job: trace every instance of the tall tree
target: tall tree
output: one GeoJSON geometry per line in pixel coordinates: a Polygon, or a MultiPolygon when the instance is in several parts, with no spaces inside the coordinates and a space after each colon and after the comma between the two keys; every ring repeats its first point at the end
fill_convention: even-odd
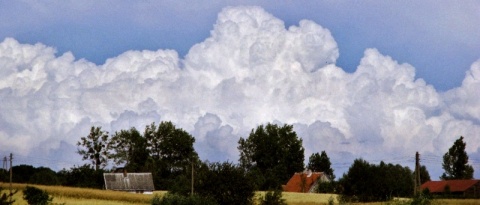
{"type": "Polygon", "coordinates": [[[292,125],[285,125],[281,127],[277,125],[268,123],[267,126],[259,125],[256,130],[252,130],[248,138],[246,139],[240,138],[238,148],[240,152],[240,165],[249,172],[254,174],[250,175],[256,177],[257,188],[265,190],[268,189],[276,189],[287,182],[288,180],[295,172],[302,171],[304,167],[304,150],[301,139],[297,137],[292,125]]]}
{"type": "Polygon", "coordinates": [[[145,165],[148,158],[148,152],[146,142],[146,138],[141,135],[136,128],[133,127],[129,130],[122,130],[118,132],[115,132],[110,141],[110,148],[114,151],[110,156],[114,161],[116,165],[124,164],[124,168],[128,170],[133,172],[137,172],[142,171],[145,165]]]}
{"type": "Polygon", "coordinates": [[[307,168],[315,172],[324,172],[328,177],[331,180],[335,179],[334,171],[331,167],[331,163],[330,160],[325,151],[322,151],[321,155],[317,152],[318,153],[312,153],[312,154],[309,158],[309,162],[307,166],[307,168]]]}
{"type": "Polygon", "coordinates": [[[474,170],[472,166],[468,164],[468,156],[465,150],[467,144],[463,140],[463,136],[456,140],[452,146],[448,151],[443,157],[443,162],[442,166],[445,171],[440,178],[444,180],[457,179],[472,179],[473,177],[474,170]]]}
{"type": "Polygon", "coordinates": [[[82,155],[83,160],[91,160],[91,161],[95,168],[95,170],[103,169],[107,164],[108,162],[109,150],[108,146],[109,140],[108,132],[101,130],[101,127],[96,127],[92,126],[89,135],[85,137],[81,137],[81,140],[77,142],[77,146],[79,146],[77,153],[82,155]]]}
{"type": "Polygon", "coordinates": [[[173,184],[175,178],[182,174],[186,174],[186,171],[190,165],[191,162],[196,160],[198,156],[193,147],[195,140],[190,134],[182,129],[175,127],[172,122],[168,121],[169,122],[162,122],[157,126],[153,123],[146,127],[144,135],[146,139],[146,143],[150,158],[148,166],[149,166],[155,176],[154,181],[156,187],[162,189],[170,189],[169,185],[173,184]]]}

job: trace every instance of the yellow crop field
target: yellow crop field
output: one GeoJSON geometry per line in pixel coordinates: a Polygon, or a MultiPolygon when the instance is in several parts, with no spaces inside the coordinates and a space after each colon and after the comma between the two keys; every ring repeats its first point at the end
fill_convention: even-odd
{"type": "MultiPolygon", "coordinates": [[[[134,194],[130,193],[114,191],[93,189],[56,186],[51,186],[31,185],[46,191],[54,197],[53,204],[80,205],[131,205],[135,204],[146,205],[150,204],[151,200],[155,194],[162,196],[167,192],[165,191],[155,191],[153,195],[134,194]]],[[[296,193],[287,192],[283,192],[283,197],[289,205],[324,205],[329,204],[329,200],[333,200],[335,204],[338,204],[337,199],[337,195],[333,194],[296,193]]],[[[443,199],[441,200],[436,200],[431,204],[452,205],[480,205],[480,200],[470,199],[443,199]]],[[[15,190],[19,190],[13,197],[15,204],[22,205],[27,204],[23,199],[23,194],[21,191],[28,185],[24,184],[13,184],[12,188],[15,190]]],[[[355,203],[358,205],[362,204],[369,205],[395,205],[400,203],[392,202],[377,202],[373,203],[355,203]]],[[[8,192],[9,184],[2,183],[0,186],[4,188],[3,192],[8,192]]],[[[257,192],[255,196],[258,199],[264,196],[265,192],[257,192]]]]}

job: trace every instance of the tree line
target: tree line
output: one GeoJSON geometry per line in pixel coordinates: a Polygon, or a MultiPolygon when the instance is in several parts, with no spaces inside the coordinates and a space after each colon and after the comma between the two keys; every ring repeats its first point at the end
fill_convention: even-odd
{"type": "MultiPolygon", "coordinates": [[[[308,169],[325,173],[331,181],[317,186],[317,192],[341,194],[344,200],[355,201],[382,201],[397,197],[409,197],[413,195],[413,174],[410,168],[396,164],[371,164],[360,158],[355,160],[347,172],[336,181],[329,157],[325,151],[312,153],[306,166],[302,139],[297,136],[292,125],[280,125],[268,123],[252,129],[248,137],[239,139],[238,148],[240,155],[238,163],[228,162],[214,162],[202,161],[193,147],[195,138],[183,129],[176,127],[171,121],[163,121],[158,124],[152,123],[141,132],[134,127],[109,134],[100,127],[91,127],[90,132],[78,140],[78,154],[89,163],[56,172],[44,167],[36,168],[26,165],[14,166],[14,182],[23,183],[100,188],[104,186],[103,173],[114,171],[106,168],[109,163],[122,167],[129,172],[151,172],[156,190],[169,190],[169,193],[185,196],[190,195],[192,182],[191,173],[193,168],[195,175],[193,180],[195,194],[204,198],[213,199],[219,204],[251,204],[255,190],[280,190],[293,174],[308,169]]],[[[443,165],[445,172],[441,179],[473,178],[473,169],[468,163],[463,137],[460,137],[445,155],[443,165]]],[[[427,170],[423,165],[420,170],[422,183],[431,179],[427,170]]],[[[6,176],[6,170],[2,170],[2,181],[6,176]]]]}

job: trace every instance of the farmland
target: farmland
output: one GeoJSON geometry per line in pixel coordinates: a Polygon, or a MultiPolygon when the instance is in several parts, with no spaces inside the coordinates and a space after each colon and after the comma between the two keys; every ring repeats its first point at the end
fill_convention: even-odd
{"type": "MultiPolygon", "coordinates": [[[[36,187],[47,191],[50,195],[54,197],[53,204],[91,205],[122,205],[143,204],[147,205],[153,197],[153,195],[134,194],[114,191],[93,189],[56,186],[47,186],[33,185],[36,187]]],[[[337,204],[336,195],[330,194],[293,193],[284,192],[283,197],[288,204],[297,205],[317,205],[328,204],[329,200],[334,200],[337,204]]],[[[455,199],[444,199],[436,201],[434,204],[450,205],[480,205],[480,200],[467,199],[463,200],[455,199]]],[[[21,191],[28,185],[24,184],[13,184],[12,189],[21,190],[12,197],[15,201],[15,204],[27,204],[22,198],[22,195],[21,191]]],[[[403,203],[391,202],[378,202],[374,203],[358,203],[361,204],[376,205],[389,204],[394,205],[403,203]]],[[[8,191],[9,185],[4,183],[3,182],[0,186],[4,188],[3,192],[8,191]]],[[[266,192],[256,192],[256,198],[262,197],[266,192]]],[[[167,192],[164,191],[156,191],[153,193],[162,196],[167,192]]]]}

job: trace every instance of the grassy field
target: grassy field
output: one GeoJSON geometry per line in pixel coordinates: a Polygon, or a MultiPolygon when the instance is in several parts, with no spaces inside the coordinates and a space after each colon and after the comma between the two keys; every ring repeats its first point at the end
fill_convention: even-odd
{"type": "MultiPolygon", "coordinates": [[[[154,195],[150,195],[134,194],[123,192],[103,190],[80,188],[53,186],[48,186],[32,185],[43,190],[47,191],[50,195],[54,197],[53,203],[57,204],[76,205],[132,205],[134,204],[145,205],[149,204],[154,195]]],[[[289,205],[321,205],[328,204],[329,200],[333,200],[337,204],[337,196],[333,194],[293,193],[284,192],[283,197],[289,205]]],[[[480,205],[480,200],[466,199],[468,200],[448,199],[437,200],[432,204],[447,205],[480,205]]],[[[23,199],[23,193],[21,192],[26,186],[26,184],[13,184],[13,189],[20,190],[14,196],[15,204],[21,205],[28,204],[23,199]]],[[[394,205],[399,204],[394,202],[377,202],[375,203],[359,203],[357,204],[374,205],[394,205]]],[[[3,192],[8,191],[9,184],[2,183],[0,186],[4,188],[3,192]]],[[[265,192],[257,192],[256,197],[257,199],[264,196],[265,192]]],[[[167,192],[164,191],[156,191],[153,193],[162,196],[167,192]]]]}

